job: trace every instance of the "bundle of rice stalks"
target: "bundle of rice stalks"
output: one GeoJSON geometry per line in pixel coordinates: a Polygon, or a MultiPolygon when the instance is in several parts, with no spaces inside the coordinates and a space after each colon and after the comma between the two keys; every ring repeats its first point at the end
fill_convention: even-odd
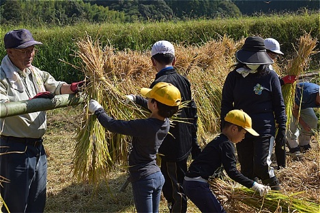
{"type": "MultiPolygon", "coordinates": [[[[79,180],[87,180],[93,183],[98,183],[101,179],[106,177],[108,171],[112,168],[115,161],[122,159],[122,162],[126,162],[128,151],[127,137],[122,135],[114,134],[107,132],[97,120],[95,116],[90,115],[88,108],[86,108],[81,126],[78,132],[73,165],[74,175],[79,180]]],[[[100,46],[98,41],[93,42],[89,36],[87,39],[77,42],[79,50],[76,55],[81,58],[83,63],[83,71],[89,83],[85,89],[84,94],[87,94],[87,106],[90,98],[94,99],[100,103],[108,114],[117,119],[127,120],[132,119],[133,113],[138,114],[142,117],[145,117],[144,113],[137,108],[124,103],[124,94],[120,89],[119,82],[121,82],[113,72],[112,63],[113,51],[111,47],[104,52],[100,46]]]]}
{"type": "Polygon", "coordinates": [[[266,196],[262,197],[256,192],[252,190],[235,183],[229,179],[222,180],[222,179],[217,178],[210,182],[213,191],[224,207],[227,212],[261,212],[295,212],[314,213],[319,211],[319,205],[314,202],[302,197],[306,195],[306,192],[302,192],[290,193],[286,194],[276,191],[270,191],[266,196]]]}
{"type": "MultiPolygon", "coordinates": [[[[298,49],[292,60],[289,61],[286,70],[288,71],[284,74],[287,75],[294,75],[298,77],[300,75],[305,71],[309,64],[310,60],[310,56],[315,53],[314,48],[315,48],[317,43],[317,39],[315,38],[313,39],[310,34],[306,34],[302,36],[301,36],[299,40],[299,44],[298,49]]],[[[292,113],[292,108],[294,105],[296,82],[293,84],[287,84],[282,86],[282,92],[285,104],[286,113],[287,117],[287,128],[289,125],[289,123],[291,119],[292,113]]]]}

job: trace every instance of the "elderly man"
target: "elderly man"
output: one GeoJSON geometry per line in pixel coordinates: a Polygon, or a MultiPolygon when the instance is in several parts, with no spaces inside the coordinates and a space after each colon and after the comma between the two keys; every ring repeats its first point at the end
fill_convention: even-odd
{"type": "MultiPolygon", "coordinates": [[[[0,154],[0,176],[7,178],[9,183],[2,183],[3,187],[0,187],[1,195],[10,212],[43,212],[45,207],[46,195],[47,169],[47,161],[42,138],[46,130],[46,112],[42,111],[8,117],[0,119],[0,154]]],[[[12,102],[26,100],[34,98],[53,98],[55,94],[70,94],[78,91],[78,86],[81,86],[84,82],[76,82],[71,84],[61,81],[56,81],[47,71],[42,71],[32,65],[33,60],[37,52],[36,45],[41,45],[42,43],[35,40],[29,30],[25,29],[9,31],[4,37],[4,43],[7,54],[2,60],[0,70],[0,102],[12,102]]],[[[1,212],[8,212],[4,205],[1,212]]]]}

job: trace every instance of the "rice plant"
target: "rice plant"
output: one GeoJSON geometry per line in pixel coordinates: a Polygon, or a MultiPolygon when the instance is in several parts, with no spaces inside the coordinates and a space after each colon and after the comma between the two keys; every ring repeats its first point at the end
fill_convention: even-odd
{"type": "MultiPolygon", "coordinates": [[[[299,75],[303,74],[308,67],[310,60],[311,55],[316,53],[315,48],[317,43],[317,39],[316,38],[312,38],[310,34],[305,34],[299,38],[299,43],[297,47],[298,47],[293,57],[288,63],[286,69],[286,75],[294,75],[298,77],[299,77],[299,75]]],[[[295,99],[295,91],[297,82],[292,83],[294,84],[286,84],[282,86],[282,92],[285,104],[285,109],[287,117],[287,127],[289,126],[292,115],[292,109],[295,103],[294,101],[295,99]]]]}

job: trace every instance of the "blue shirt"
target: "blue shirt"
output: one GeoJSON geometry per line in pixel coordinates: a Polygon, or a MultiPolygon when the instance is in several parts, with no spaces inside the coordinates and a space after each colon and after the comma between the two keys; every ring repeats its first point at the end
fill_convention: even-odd
{"type": "Polygon", "coordinates": [[[301,101],[301,109],[320,107],[319,105],[316,105],[316,98],[319,93],[319,88],[320,86],[316,84],[307,82],[297,83],[296,89],[295,102],[299,107],[301,101]],[[301,96],[302,94],[302,98],[301,100],[301,96]]]}

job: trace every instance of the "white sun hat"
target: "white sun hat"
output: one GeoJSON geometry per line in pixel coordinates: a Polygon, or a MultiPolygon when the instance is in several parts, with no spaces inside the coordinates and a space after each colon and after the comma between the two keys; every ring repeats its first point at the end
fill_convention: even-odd
{"type": "Polygon", "coordinates": [[[264,42],[266,49],[277,54],[285,55],[284,54],[284,53],[280,51],[280,45],[278,41],[272,38],[268,38],[264,40],[264,42]]]}
{"type": "Polygon", "coordinates": [[[151,51],[151,56],[153,56],[157,54],[165,54],[169,53],[173,55],[174,57],[175,53],[174,47],[169,41],[163,40],[159,41],[158,41],[155,43],[154,44],[151,51]]]}

